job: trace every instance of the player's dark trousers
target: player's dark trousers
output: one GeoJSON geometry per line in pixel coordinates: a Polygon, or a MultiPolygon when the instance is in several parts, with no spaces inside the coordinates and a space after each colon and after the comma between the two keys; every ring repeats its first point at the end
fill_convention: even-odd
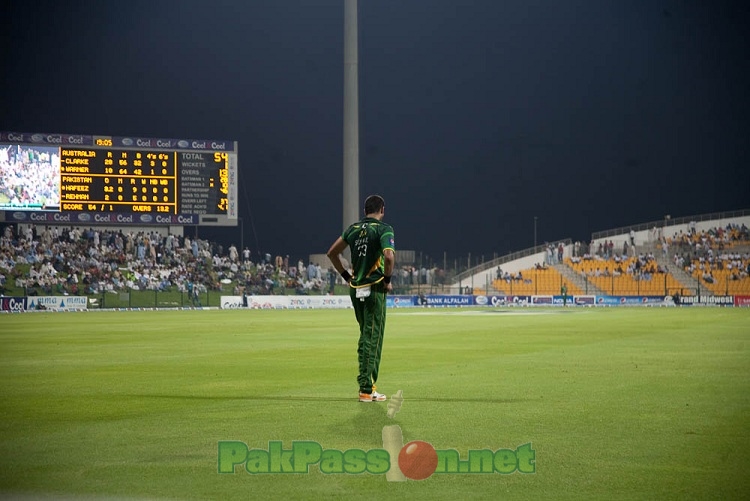
{"type": "Polygon", "coordinates": [[[358,324],[360,328],[360,333],[358,345],[358,359],[359,371],[357,379],[361,393],[371,393],[373,384],[377,381],[382,350],[383,339],[386,317],[386,296],[385,287],[381,282],[372,286],[371,295],[363,300],[356,298],[356,289],[350,288],[350,295],[358,324]]]}

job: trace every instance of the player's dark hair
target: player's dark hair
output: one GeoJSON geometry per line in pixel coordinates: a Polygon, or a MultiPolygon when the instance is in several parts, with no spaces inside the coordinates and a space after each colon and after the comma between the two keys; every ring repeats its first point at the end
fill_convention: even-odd
{"type": "Polygon", "coordinates": [[[384,200],[381,196],[377,195],[371,195],[365,200],[364,209],[365,215],[370,214],[379,213],[384,206],[384,200]]]}

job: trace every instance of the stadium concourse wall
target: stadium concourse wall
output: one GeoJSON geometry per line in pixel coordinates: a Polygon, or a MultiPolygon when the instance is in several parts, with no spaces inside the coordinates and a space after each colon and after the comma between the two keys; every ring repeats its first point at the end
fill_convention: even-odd
{"type": "MultiPolygon", "coordinates": [[[[457,307],[560,307],[567,306],[594,307],[637,306],[676,306],[672,296],[609,296],[581,295],[564,297],[560,295],[533,295],[529,296],[481,295],[388,295],[387,307],[394,308],[457,307]]],[[[301,296],[221,296],[220,309],[344,309],[352,307],[350,297],[345,295],[301,296]]],[[[0,296],[0,313],[20,313],[34,311],[52,311],[61,312],[68,311],[101,310],[98,305],[89,304],[89,299],[85,296],[0,296]]],[[[725,306],[750,307],[750,296],[733,296],[693,296],[680,298],[680,306],[725,306]]],[[[215,309],[215,307],[196,307],[139,308],[110,308],[119,311],[166,309],[215,309]]]]}

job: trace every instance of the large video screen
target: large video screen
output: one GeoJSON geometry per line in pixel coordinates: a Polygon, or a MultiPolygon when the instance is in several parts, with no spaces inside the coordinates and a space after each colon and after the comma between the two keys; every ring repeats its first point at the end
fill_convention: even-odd
{"type": "Polygon", "coordinates": [[[60,153],[59,148],[42,146],[29,146],[17,144],[0,144],[0,209],[22,209],[59,210],[60,204],[60,153]]]}
{"type": "Polygon", "coordinates": [[[5,220],[53,223],[182,224],[237,225],[237,142],[223,141],[75,135],[67,134],[35,134],[0,132],[0,211],[4,211],[5,220]]]}

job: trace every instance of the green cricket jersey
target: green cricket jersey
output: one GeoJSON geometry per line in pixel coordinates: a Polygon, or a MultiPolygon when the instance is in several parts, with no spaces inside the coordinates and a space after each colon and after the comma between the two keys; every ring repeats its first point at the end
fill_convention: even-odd
{"type": "Polygon", "coordinates": [[[351,225],[343,232],[342,237],[347,243],[351,249],[353,274],[351,285],[357,287],[373,284],[381,281],[384,275],[384,260],[383,253],[386,248],[395,251],[394,232],[391,226],[376,219],[366,217],[360,221],[351,225]]]}

